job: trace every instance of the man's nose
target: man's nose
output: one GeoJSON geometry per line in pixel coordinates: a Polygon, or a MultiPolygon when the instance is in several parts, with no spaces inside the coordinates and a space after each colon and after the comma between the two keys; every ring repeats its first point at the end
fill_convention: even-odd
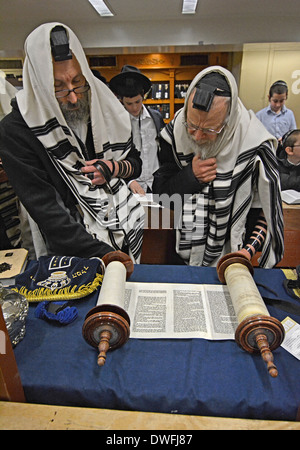
{"type": "Polygon", "coordinates": [[[77,94],[73,91],[72,92],[71,91],[67,97],[69,102],[73,104],[77,103],[78,98],[77,94]]]}
{"type": "Polygon", "coordinates": [[[196,129],[198,130],[195,130],[193,134],[194,134],[195,141],[196,140],[200,140],[207,137],[207,134],[200,129],[196,129]]]}

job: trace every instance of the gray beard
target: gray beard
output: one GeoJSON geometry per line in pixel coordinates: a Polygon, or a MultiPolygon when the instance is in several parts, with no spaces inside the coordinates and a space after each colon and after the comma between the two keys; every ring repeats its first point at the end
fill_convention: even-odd
{"type": "Polygon", "coordinates": [[[196,156],[201,156],[199,157],[203,160],[213,157],[215,157],[218,153],[220,149],[218,151],[216,143],[217,145],[219,138],[218,136],[214,142],[210,142],[202,143],[200,144],[193,140],[192,136],[188,134],[190,145],[191,150],[193,151],[196,156]]]}
{"type": "Polygon", "coordinates": [[[88,92],[86,92],[81,99],[78,99],[76,106],[80,105],[78,109],[73,109],[74,105],[70,103],[59,103],[60,108],[68,125],[72,130],[76,130],[82,123],[87,123],[89,118],[90,113],[89,108],[89,103],[88,92]]]}

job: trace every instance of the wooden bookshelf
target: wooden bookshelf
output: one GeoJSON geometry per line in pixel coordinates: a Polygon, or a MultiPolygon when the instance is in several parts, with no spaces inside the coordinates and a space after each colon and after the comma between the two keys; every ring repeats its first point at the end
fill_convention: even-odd
{"type": "Polygon", "coordinates": [[[163,113],[165,122],[170,121],[173,117],[175,112],[183,106],[185,97],[185,93],[190,83],[197,74],[206,67],[214,65],[220,65],[227,68],[229,59],[229,53],[225,52],[214,52],[212,53],[159,53],[118,55],[110,56],[91,56],[87,55],[90,67],[99,71],[106,79],[108,83],[111,78],[120,73],[123,66],[128,64],[139,68],[143,74],[147,76],[152,82],[152,89],[145,100],[145,104],[158,109],[163,113]],[[158,93],[157,86],[162,86],[160,97],[158,93]]]}

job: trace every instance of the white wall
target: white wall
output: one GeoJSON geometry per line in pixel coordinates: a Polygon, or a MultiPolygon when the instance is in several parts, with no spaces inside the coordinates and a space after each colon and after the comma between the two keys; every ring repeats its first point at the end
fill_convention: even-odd
{"type": "Polygon", "coordinates": [[[289,90],[288,99],[286,103],[287,107],[293,110],[298,128],[300,127],[300,43],[271,43],[267,44],[250,44],[244,45],[241,69],[239,95],[246,107],[256,112],[269,104],[267,97],[271,84],[280,79],[287,82],[289,90]]]}
{"type": "MultiPolygon", "coordinates": [[[[200,41],[205,45],[221,45],[228,44],[232,45],[256,42],[300,42],[300,28],[298,19],[279,17],[280,26],[271,26],[263,19],[258,16],[256,18],[242,19],[235,17],[228,19],[217,18],[190,20],[185,19],[168,21],[157,20],[153,23],[144,21],[123,23],[103,21],[99,24],[91,23],[81,23],[80,18],[72,25],[65,20],[65,24],[70,26],[80,39],[83,47],[101,49],[101,48],[155,46],[198,45],[200,41]]],[[[28,23],[24,22],[17,24],[12,28],[12,24],[5,20],[1,23],[0,32],[0,56],[5,56],[2,51],[9,52],[9,57],[14,53],[22,51],[25,38],[39,23],[28,23]]],[[[56,19],[49,17],[48,22],[56,19]]]]}

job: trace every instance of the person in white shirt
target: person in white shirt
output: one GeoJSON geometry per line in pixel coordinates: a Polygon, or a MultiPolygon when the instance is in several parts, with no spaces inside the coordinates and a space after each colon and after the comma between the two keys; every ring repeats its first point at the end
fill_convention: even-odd
{"type": "Polygon", "coordinates": [[[133,193],[137,193],[141,195],[152,192],[153,174],[159,167],[158,154],[159,144],[158,137],[161,130],[165,126],[162,116],[159,111],[146,107],[143,103],[144,97],[151,88],[151,81],[134,66],[124,65],[120,74],[112,78],[109,85],[111,89],[118,97],[130,115],[132,130],[134,144],[139,151],[143,163],[142,172],[138,179],[129,182],[129,186],[133,193]]]}
{"type": "Polygon", "coordinates": [[[269,105],[256,113],[257,118],[261,121],[268,131],[281,142],[282,136],[289,131],[297,128],[294,114],[292,110],[289,109],[284,105],[288,97],[288,87],[286,82],[282,80],[278,80],[271,85],[268,95],[269,105]]]}

